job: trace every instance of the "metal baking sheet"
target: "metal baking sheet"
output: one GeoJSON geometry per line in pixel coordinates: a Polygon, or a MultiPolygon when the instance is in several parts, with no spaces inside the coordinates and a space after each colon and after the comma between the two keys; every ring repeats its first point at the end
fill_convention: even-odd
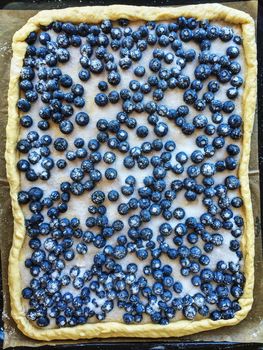
{"type": "MultiPolygon", "coordinates": [[[[79,347],[91,349],[127,349],[131,350],[140,349],[164,350],[179,349],[263,349],[263,305],[261,301],[263,296],[263,284],[261,276],[263,271],[261,221],[259,187],[263,190],[263,100],[259,98],[258,105],[258,121],[256,118],[252,139],[252,155],[250,163],[250,184],[251,188],[255,221],[256,247],[255,270],[255,300],[252,310],[246,319],[238,325],[198,334],[182,338],[153,340],[147,339],[142,340],[130,339],[95,340],[74,342],[52,342],[48,344],[59,349],[78,349],[79,347]],[[261,170],[261,174],[259,182],[259,170],[261,170]]],[[[33,15],[41,9],[60,8],[71,6],[106,5],[117,3],[140,5],[142,1],[138,0],[115,1],[111,0],[69,0],[34,0],[16,1],[0,0],[0,72],[2,88],[0,99],[0,111],[1,115],[0,122],[0,147],[4,151],[5,143],[5,128],[7,120],[7,90],[9,78],[9,68],[11,56],[11,43],[14,32],[18,29],[33,15]]],[[[1,250],[2,272],[2,285],[0,289],[0,312],[2,311],[3,321],[0,325],[0,344],[5,348],[27,349],[41,346],[45,349],[52,348],[46,343],[32,340],[24,336],[17,328],[10,315],[10,309],[8,296],[7,273],[7,266],[8,254],[12,241],[13,226],[8,184],[6,178],[4,160],[4,152],[1,152],[0,181],[0,219],[1,229],[0,238],[2,238],[1,250]]],[[[263,36],[263,1],[241,1],[229,2],[225,0],[219,2],[250,13],[256,22],[257,19],[257,4],[258,6],[258,38],[263,36]]],[[[170,6],[196,3],[213,2],[215,1],[161,0],[144,0],[142,4],[150,6],[170,6]]],[[[263,45],[259,39],[258,44],[259,75],[258,80],[259,96],[263,96],[263,45]]]]}

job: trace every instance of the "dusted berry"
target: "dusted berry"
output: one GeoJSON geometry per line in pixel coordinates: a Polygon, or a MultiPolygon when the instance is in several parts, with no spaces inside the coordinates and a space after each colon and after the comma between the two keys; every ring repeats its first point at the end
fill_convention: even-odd
{"type": "Polygon", "coordinates": [[[119,193],[115,190],[111,190],[108,194],[108,199],[113,202],[118,200],[119,198],[119,193]]]}
{"type": "Polygon", "coordinates": [[[95,98],[95,102],[98,106],[102,107],[106,105],[107,105],[108,101],[108,99],[107,95],[103,93],[100,93],[96,95],[95,98]]]}
{"type": "Polygon", "coordinates": [[[164,122],[160,122],[156,124],[154,128],[154,131],[157,136],[161,137],[165,136],[168,132],[168,128],[167,124],[164,123],[164,122]]]}
{"type": "Polygon", "coordinates": [[[116,179],[118,174],[116,170],[117,169],[112,168],[108,168],[107,170],[106,168],[105,175],[106,179],[108,180],[112,180],[116,179]]]}
{"type": "Polygon", "coordinates": [[[100,61],[102,60],[96,59],[92,59],[90,62],[90,67],[89,67],[91,72],[97,74],[101,73],[104,69],[104,66],[102,62],[100,61]]]}
{"type": "Polygon", "coordinates": [[[62,120],[59,125],[59,127],[60,131],[64,134],[69,134],[73,131],[74,127],[72,122],[68,120],[62,120]]]}
{"type": "Polygon", "coordinates": [[[121,76],[118,72],[114,71],[111,71],[108,75],[108,81],[111,85],[115,86],[119,84],[121,80],[121,76]]]}
{"type": "Polygon", "coordinates": [[[76,123],[80,126],[84,126],[88,125],[89,121],[89,117],[87,113],[83,112],[79,112],[78,114],[77,112],[75,119],[76,123]]]}
{"type": "Polygon", "coordinates": [[[57,151],[62,152],[66,150],[68,146],[68,141],[67,143],[66,139],[62,138],[57,138],[54,142],[54,147],[57,151]]]}
{"type": "Polygon", "coordinates": [[[138,137],[143,138],[147,136],[149,132],[147,127],[145,126],[141,126],[137,128],[136,133],[138,137]]]}
{"type": "Polygon", "coordinates": [[[104,202],[105,198],[105,194],[101,191],[95,191],[92,195],[91,197],[92,201],[96,204],[102,204],[104,202]]]}
{"type": "Polygon", "coordinates": [[[17,103],[17,105],[18,109],[24,112],[28,112],[30,110],[31,106],[30,102],[26,99],[22,98],[20,98],[17,103]]]}
{"type": "Polygon", "coordinates": [[[71,171],[70,176],[73,181],[74,181],[78,182],[82,180],[84,176],[84,171],[80,168],[75,168],[71,171]]]}
{"type": "Polygon", "coordinates": [[[144,76],[145,72],[145,68],[142,66],[137,66],[134,70],[134,74],[139,77],[140,77],[144,76]]]}
{"type": "Polygon", "coordinates": [[[207,79],[211,73],[211,69],[208,65],[204,64],[201,64],[195,69],[194,73],[196,78],[202,81],[203,80],[207,79]]]}

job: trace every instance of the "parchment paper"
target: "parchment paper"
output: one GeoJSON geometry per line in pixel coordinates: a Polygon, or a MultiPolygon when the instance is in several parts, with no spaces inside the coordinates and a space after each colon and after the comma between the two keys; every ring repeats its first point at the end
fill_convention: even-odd
{"type": "MultiPolygon", "coordinates": [[[[30,339],[24,336],[17,328],[10,315],[10,311],[7,276],[8,256],[12,242],[13,228],[13,220],[9,195],[9,187],[6,179],[4,155],[5,143],[5,129],[7,121],[7,94],[9,78],[9,69],[12,52],[11,47],[12,37],[15,32],[24,25],[28,18],[34,15],[38,11],[26,10],[0,10],[0,72],[1,82],[0,105],[0,165],[0,243],[2,268],[3,290],[4,305],[3,316],[5,333],[4,348],[20,346],[32,346],[39,347],[47,343],[30,339]]],[[[253,207],[255,223],[255,276],[254,303],[251,311],[246,319],[236,326],[223,328],[194,335],[185,337],[180,339],[176,338],[164,339],[167,341],[213,341],[217,342],[221,341],[242,342],[263,342],[263,305],[262,301],[263,297],[263,281],[262,277],[263,273],[262,248],[259,187],[257,131],[258,131],[257,119],[256,117],[252,138],[250,168],[250,186],[252,194],[253,207]]],[[[225,5],[248,12],[256,21],[257,15],[257,1],[241,1],[237,2],[229,2],[225,5]]],[[[97,340],[96,339],[91,340],[74,342],[53,342],[47,344],[52,345],[61,344],[76,344],[91,343],[97,340]]],[[[118,339],[98,340],[101,342],[133,341],[136,339],[120,338],[118,339]]],[[[143,343],[146,339],[141,340],[143,343]]]]}

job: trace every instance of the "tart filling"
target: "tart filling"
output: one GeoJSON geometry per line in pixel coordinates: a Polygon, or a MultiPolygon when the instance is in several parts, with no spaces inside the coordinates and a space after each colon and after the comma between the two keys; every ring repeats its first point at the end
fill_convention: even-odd
{"type": "Polygon", "coordinates": [[[117,322],[127,324],[157,324],[165,326],[180,320],[232,320],[242,308],[239,301],[244,292],[245,281],[242,239],[245,221],[239,174],[240,159],[243,149],[243,94],[247,67],[242,42],[241,26],[222,21],[180,16],[172,20],[148,21],[130,21],[121,17],[116,21],[105,19],[95,25],[88,22],[75,24],[69,21],[54,21],[37,32],[32,30],[26,39],[27,46],[19,81],[20,95],[17,105],[20,116],[20,135],[16,146],[19,153],[17,168],[20,172],[20,189],[17,197],[25,219],[26,234],[20,256],[21,295],[22,307],[27,319],[34,327],[52,329],[77,326],[101,322],[117,322]]]}

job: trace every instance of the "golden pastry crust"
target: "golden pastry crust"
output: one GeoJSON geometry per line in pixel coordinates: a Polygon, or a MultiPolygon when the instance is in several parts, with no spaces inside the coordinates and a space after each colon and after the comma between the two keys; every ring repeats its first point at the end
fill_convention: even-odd
{"type": "Polygon", "coordinates": [[[248,174],[248,170],[250,150],[250,141],[254,118],[256,99],[256,79],[257,69],[254,21],[248,14],[219,4],[201,4],[173,8],[141,7],[121,5],[98,7],[82,7],[42,11],[30,19],[13,37],[13,56],[11,64],[8,100],[8,117],[6,150],[5,154],[8,180],[10,184],[10,191],[14,221],[14,227],[13,244],[10,252],[9,263],[9,285],[11,304],[11,313],[19,329],[26,335],[31,338],[48,341],[56,339],[80,339],[116,337],[136,337],[147,338],[178,337],[226,326],[235,325],[245,318],[251,308],[253,300],[254,270],[254,228],[248,174]],[[152,324],[134,325],[128,325],[117,322],[110,322],[80,325],[72,328],[46,329],[40,329],[27,320],[22,306],[21,293],[21,281],[19,265],[20,254],[25,237],[24,217],[17,200],[17,194],[20,189],[20,178],[16,165],[19,155],[15,148],[19,135],[19,114],[16,104],[19,97],[19,75],[27,45],[25,40],[30,32],[39,30],[40,25],[46,25],[56,20],[77,23],[84,22],[97,23],[105,19],[116,20],[120,18],[126,18],[130,20],[164,20],[175,19],[180,16],[193,17],[198,19],[221,20],[227,23],[240,25],[242,31],[244,54],[246,64],[245,83],[242,101],[244,128],[242,151],[239,169],[239,176],[241,183],[241,192],[244,204],[245,225],[241,243],[241,247],[244,255],[244,270],[246,281],[243,295],[239,300],[241,310],[236,313],[234,319],[214,321],[207,319],[196,321],[181,320],[172,322],[165,326],[152,324]]]}

